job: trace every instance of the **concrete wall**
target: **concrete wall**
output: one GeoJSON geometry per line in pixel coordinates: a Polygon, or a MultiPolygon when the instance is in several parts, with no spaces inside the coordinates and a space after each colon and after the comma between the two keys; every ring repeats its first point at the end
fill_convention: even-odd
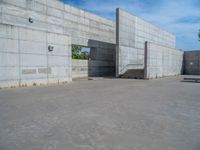
{"type": "Polygon", "coordinates": [[[43,0],[0,0],[1,13],[1,17],[0,22],[4,24],[8,24],[30,28],[34,28],[38,30],[42,30],[56,33],[65,34],[72,36],[72,44],[75,44],[87,46],[88,44],[88,40],[92,40],[101,41],[109,43],[115,43],[115,23],[111,21],[93,14],[83,10],[65,4],[56,0],[47,0],[49,1],[43,0]],[[29,23],[28,18],[30,17],[34,19],[34,23],[29,23]]]}
{"type": "Polygon", "coordinates": [[[184,52],[184,74],[191,75],[200,75],[200,51],[186,51],[188,52],[184,52]]]}
{"type": "Polygon", "coordinates": [[[110,63],[104,61],[88,60],[79,60],[73,59],[72,62],[72,78],[81,78],[90,77],[109,76],[113,76],[115,73],[115,66],[114,62],[110,62],[110,63]]]}
{"type": "Polygon", "coordinates": [[[167,76],[171,76],[180,75],[182,72],[183,56],[183,52],[179,50],[173,48],[167,47],[152,43],[148,42],[146,42],[145,55],[146,60],[145,63],[145,78],[147,79],[158,78],[167,76]]]}
{"type": "MultiPolygon", "coordinates": [[[[116,35],[117,49],[117,65],[116,63],[117,76],[123,75],[126,71],[131,70],[139,70],[144,69],[144,53],[145,41],[147,41],[173,48],[175,48],[175,36],[167,32],[162,30],[147,22],[121,9],[117,9],[116,22],[116,29],[117,37],[116,35]]],[[[134,78],[134,72],[132,75],[133,75],[134,78]]]]}
{"type": "MultiPolygon", "coordinates": [[[[114,22],[98,16],[83,10],[65,4],[56,0],[47,0],[49,1],[43,0],[2,0],[0,3],[0,23],[13,25],[23,27],[39,30],[63,34],[71,36],[72,44],[98,48],[98,54],[101,55],[106,54],[104,57],[108,57],[107,56],[106,52],[111,50],[109,48],[112,47],[112,44],[115,44],[115,24],[114,22]],[[29,18],[33,18],[34,22],[29,24],[29,18]],[[111,46],[105,47],[105,43],[111,43],[111,46]]],[[[115,48],[111,51],[115,52],[115,48]]]]}
{"type": "Polygon", "coordinates": [[[88,12],[62,3],[57,0],[0,0],[0,24],[1,34],[0,43],[3,43],[3,48],[0,49],[1,67],[1,72],[0,79],[2,84],[10,86],[10,82],[20,84],[18,85],[26,84],[29,82],[42,80],[43,81],[50,78],[57,80],[64,76],[69,81],[72,77],[70,72],[72,68],[70,59],[71,55],[71,49],[69,45],[73,44],[96,48],[92,59],[99,61],[99,62],[104,61],[108,63],[113,63],[115,60],[115,23],[111,21],[88,12]],[[49,44],[54,45],[54,51],[51,53],[47,53],[49,44]],[[14,58],[15,62],[12,63],[7,60],[14,58]],[[31,24],[29,21],[30,17],[33,21],[31,24]],[[18,35],[23,35],[24,38],[18,37],[18,35]],[[52,72],[48,76],[46,72],[52,72]],[[14,38],[9,35],[13,34],[14,38]],[[50,65],[52,69],[48,69],[50,65]],[[69,42],[70,38],[72,42],[69,42]]]}
{"type": "Polygon", "coordinates": [[[43,84],[59,82],[71,81],[71,40],[68,36],[60,34],[41,31],[25,28],[18,27],[9,25],[0,24],[0,46],[1,44],[0,53],[0,87],[15,86],[24,86],[36,84],[43,84]],[[48,46],[54,46],[54,51],[50,52],[48,50],[48,46]]]}
{"type": "Polygon", "coordinates": [[[72,78],[85,78],[89,76],[88,64],[88,60],[79,60],[73,59],[72,62],[72,78]]]}
{"type": "Polygon", "coordinates": [[[117,9],[117,18],[116,25],[114,22],[77,8],[65,4],[57,0],[0,0],[0,44],[2,45],[0,49],[0,72],[0,86],[9,86],[24,85],[65,81],[69,81],[72,79],[71,48],[71,44],[84,46],[92,48],[91,55],[91,60],[84,64],[83,68],[78,64],[73,65],[74,77],[78,72],[81,76],[87,74],[90,76],[106,76],[115,72],[115,60],[116,62],[116,75],[118,76],[126,74],[128,78],[130,75],[144,77],[145,60],[144,46],[144,42],[148,41],[174,49],[175,47],[175,36],[160,29],[143,20],[120,9],[117,9]],[[55,51],[51,52],[48,51],[48,46],[53,46],[55,51]],[[82,72],[86,67],[88,72],[82,72]]]}

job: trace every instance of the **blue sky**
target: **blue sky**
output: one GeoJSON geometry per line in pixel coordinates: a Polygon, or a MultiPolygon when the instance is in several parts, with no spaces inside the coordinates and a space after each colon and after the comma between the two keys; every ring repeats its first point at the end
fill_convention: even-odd
{"type": "Polygon", "coordinates": [[[159,27],[176,35],[177,39],[177,48],[185,50],[200,50],[200,43],[197,35],[199,31],[200,27],[200,0],[60,0],[68,4],[87,10],[96,14],[115,21],[115,8],[122,8],[154,24],[159,27]]]}

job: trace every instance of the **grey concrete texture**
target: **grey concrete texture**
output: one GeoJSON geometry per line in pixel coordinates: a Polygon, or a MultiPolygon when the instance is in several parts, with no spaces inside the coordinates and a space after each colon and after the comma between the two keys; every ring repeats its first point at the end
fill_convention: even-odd
{"type": "Polygon", "coordinates": [[[72,59],[72,78],[79,78],[96,77],[102,77],[111,76],[115,76],[115,63],[113,62],[106,61],[88,60],[84,60],[72,59]]]}
{"type": "Polygon", "coordinates": [[[34,29],[68,35],[72,36],[72,43],[75,44],[83,45],[87,46],[88,40],[90,39],[112,43],[115,43],[115,23],[109,20],[86,11],[74,7],[63,3],[58,0],[0,0],[0,9],[1,13],[0,18],[0,23],[14,25],[34,29]],[[29,18],[33,18],[33,23],[29,23],[29,18]]]}
{"type": "Polygon", "coordinates": [[[115,79],[105,79],[89,81],[79,81],[64,85],[32,88],[4,89],[0,90],[0,149],[3,150],[200,150],[200,145],[199,141],[200,137],[200,91],[199,93],[200,84],[196,83],[192,83],[180,82],[180,78],[166,78],[164,79],[151,80],[115,79]]]}
{"type": "MultiPolygon", "coordinates": [[[[131,69],[132,70],[144,69],[144,64],[145,60],[144,51],[145,43],[146,41],[158,44],[158,45],[162,45],[166,47],[175,48],[176,46],[176,40],[175,36],[161,29],[138,17],[123,10],[118,8],[116,11],[116,41],[117,47],[116,58],[117,62],[116,67],[116,76],[124,75],[123,74],[127,71],[131,69]]],[[[135,77],[135,73],[131,76],[135,77]]]]}
{"type": "MultiPolygon", "coordinates": [[[[0,71],[4,73],[0,75],[0,87],[18,86],[23,85],[23,86],[42,83],[70,81],[72,77],[71,72],[72,68],[71,63],[71,44],[86,46],[96,49],[96,51],[93,55],[93,60],[109,62],[115,63],[115,24],[114,22],[88,12],[63,3],[57,0],[0,0],[0,44],[4,45],[0,50],[1,64],[0,71]],[[48,54],[47,50],[49,45],[54,47],[54,51],[48,54]],[[32,22],[29,22],[31,18],[32,22]],[[11,58],[13,61],[9,61],[11,58]]],[[[99,68],[102,70],[108,70],[108,68],[99,68]]]]}
{"type": "Polygon", "coordinates": [[[31,29],[23,28],[15,26],[7,25],[0,24],[0,30],[2,31],[0,35],[0,45],[1,43],[0,54],[0,87],[19,86],[26,86],[36,84],[44,84],[58,82],[71,81],[71,38],[65,35],[61,34],[53,33],[31,29]],[[48,49],[49,46],[53,46],[54,49],[51,53],[48,49]]]}
{"type": "Polygon", "coordinates": [[[183,56],[184,52],[173,48],[165,47],[161,45],[155,44],[150,42],[146,42],[145,45],[145,55],[146,60],[145,65],[145,78],[148,79],[159,78],[169,76],[173,76],[182,74],[183,66],[183,56]]]}
{"type": "Polygon", "coordinates": [[[188,52],[184,52],[184,74],[191,75],[200,75],[200,51],[186,51],[188,52]]]}
{"type": "MultiPolygon", "coordinates": [[[[17,86],[23,86],[35,84],[40,84],[52,82],[60,82],[71,81],[72,76],[71,49],[72,44],[84,46],[92,48],[92,62],[88,64],[88,70],[94,75],[104,75],[104,73],[116,71],[116,76],[124,75],[126,73],[127,76],[139,77],[144,77],[145,61],[144,42],[148,41],[174,49],[176,42],[175,36],[154,26],[151,24],[127,12],[117,8],[116,24],[112,21],[88,12],[63,3],[57,0],[0,0],[0,43],[2,47],[0,50],[0,71],[4,73],[0,73],[0,87],[17,86]],[[48,52],[49,45],[54,47],[54,51],[48,52]],[[93,62],[99,62],[98,65],[93,66],[93,62]],[[106,64],[114,64],[116,61],[116,65],[111,66],[106,64]],[[115,66],[116,70],[112,67],[115,66]]],[[[170,58],[168,64],[179,63],[173,53],[173,59],[170,58]]],[[[153,71],[160,76],[165,68],[157,67],[157,71],[153,71]]],[[[177,75],[177,70],[173,70],[169,74],[164,72],[164,75],[177,75]]],[[[77,73],[87,69],[78,67],[74,69],[77,73]]],[[[155,56],[160,56],[156,52],[155,56]]]]}

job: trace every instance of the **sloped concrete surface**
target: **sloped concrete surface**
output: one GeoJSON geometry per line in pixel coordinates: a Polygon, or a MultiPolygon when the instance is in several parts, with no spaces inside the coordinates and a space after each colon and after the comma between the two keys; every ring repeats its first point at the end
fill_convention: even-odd
{"type": "Polygon", "coordinates": [[[180,78],[174,78],[170,78],[145,81],[146,80],[112,79],[104,79],[89,81],[76,81],[70,84],[45,87],[39,87],[12,89],[0,89],[0,149],[3,150],[200,150],[200,84],[180,82],[180,78]]]}

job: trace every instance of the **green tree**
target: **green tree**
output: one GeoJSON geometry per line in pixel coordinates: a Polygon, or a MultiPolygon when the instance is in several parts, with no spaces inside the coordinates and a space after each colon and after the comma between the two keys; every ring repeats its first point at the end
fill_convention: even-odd
{"type": "Polygon", "coordinates": [[[72,58],[75,59],[81,59],[81,48],[82,50],[81,46],[73,45],[72,46],[72,58]]]}
{"type": "Polygon", "coordinates": [[[72,59],[87,59],[88,61],[89,57],[89,53],[87,51],[83,52],[82,49],[82,47],[77,45],[72,45],[72,59]]]}

